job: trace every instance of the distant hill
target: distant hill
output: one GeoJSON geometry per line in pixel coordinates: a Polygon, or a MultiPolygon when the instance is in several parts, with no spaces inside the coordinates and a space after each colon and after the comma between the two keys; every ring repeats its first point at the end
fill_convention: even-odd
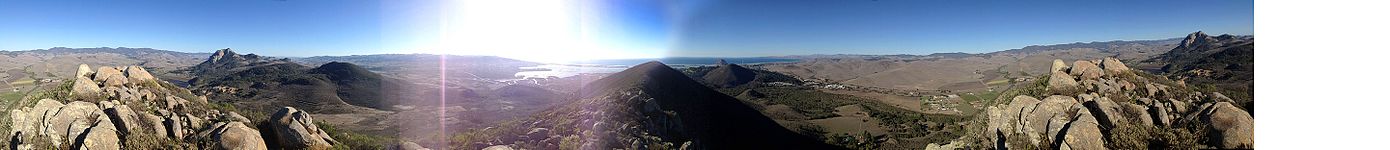
{"type": "Polygon", "coordinates": [[[1048,73],[1049,65],[1054,59],[1061,59],[1067,62],[1079,60],[1097,60],[1107,57],[1113,57],[1126,62],[1135,62],[1152,58],[1176,47],[1181,38],[1153,40],[1114,41],[1059,44],[1051,45],[1037,45],[986,53],[939,53],[927,55],[814,55],[786,56],[780,58],[796,58],[801,60],[796,62],[767,64],[756,66],[759,68],[795,76],[804,79],[809,79],[868,87],[898,90],[906,92],[919,93],[985,92],[990,90],[988,83],[1002,83],[1015,78],[1048,73]]]}
{"type": "Polygon", "coordinates": [[[252,54],[240,55],[228,49],[222,49],[213,54],[204,62],[190,69],[197,77],[189,81],[197,91],[211,95],[212,99],[225,101],[244,106],[255,108],[273,108],[279,106],[292,106],[313,112],[334,113],[345,113],[365,111],[369,108],[384,110],[389,110],[391,106],[407,100],[393,98],[404,94],[400,87],[406,87],[405,83],[387,78],[350,63],[333,62],[312,68],[292,62],[287,59],[268,58],[252,54]]]}
{"type": "Polygon", "coordinates": [[[705,74],[703,77],[705,81],[720,87],[733,87],[751,82],[758,75],[753,70],[734,64],[722,64],[705,74]]]}
{"type": "Polygon", "coordinates": [[[682,73],[659,62],[652,61],[638,65],[587,84],[581,91],[582,99],[560,105],[523,122],[537,122],[504,128],[500,135],[483,137],[495,137],[499,139],[510,139],[490,144],[484,142],[481,146],[512,143],[512,147],[542,149],[556,149],[546,144],[546,137],[576,137],[585,143],[581,149],[629,148],[633,146],[642,146],[653,149],[675,149],[682,147],[697,149],[835,149],[810,137],[803,136],[781,127],[775,122],[739,100],[706,87],[682,73]],[[535,131],[547,131],[542,134],[535,131]]]}
{"type": "Polygon", "coordinates": [[[780,73],[747,68],[741,65],[730,63],[724,63],[719,65],[711,66],[692,67],[683,69],[686,74],[692,77],[700,79],[711,86],[725,88],[738,86],[756,82],[783,82],[801,85],[801,81],[793,77],[785,75],[780,73]]]}

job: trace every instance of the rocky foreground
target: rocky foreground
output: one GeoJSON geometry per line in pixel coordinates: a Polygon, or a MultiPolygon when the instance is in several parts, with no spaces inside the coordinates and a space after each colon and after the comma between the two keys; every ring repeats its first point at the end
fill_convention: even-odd
{"type": "Polygon", "coordinates": [[[70,84],[48,92],[28,96],[24,101],[12,102],[9,112],[8,132],[9,142],[5,142],[10,149],[329,149],[340,144],[317,126],[307,113],[291,107],[280,108],[269,115],[253,115],[252,119],[237,113],[237,108],[221,107],[208,103],[206,98],[193,95],[187,90],[155,78],[139,66],[99,67],[94,71],[84,64],[79,67],[70,84]]]}
{"type": "Polygon", "coordinates": [[[1252,114],[1235,105],[1232,99],[1216,92],[1204,93],[1188,87],[1183,83],[1131,70],[1123,63],[1113,58],[1106,58],[1102,60],[1076,60],[1069,67],[1063,60],[1054,60],[1049,77],[1033,86],[1012,90],[999,99],[998,105],[989,107],[975,122],[975,133],[944,145],[931,145],[927,149],[952,149],[957,148],[980,149],[1200,149],[1245,149],[1254,148],[1252,114]]]}

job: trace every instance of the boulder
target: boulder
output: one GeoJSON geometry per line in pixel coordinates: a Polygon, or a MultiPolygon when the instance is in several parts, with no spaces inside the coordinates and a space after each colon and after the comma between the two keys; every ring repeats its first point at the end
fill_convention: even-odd
{"type": "Polygon", "coordinates": [[[74,79],[81,78],[86,78],[90,80],[95,72],[86,64],[80,64],[78,67],[77,71],[76,71],[74,79]]]}
{"type": "Polygon", "coordinates": [[[1204,110],[1201,116],[1201,121],[1211,125],[1207,136],[1212,139],[1210,144],[1223,149],[1247,149],[1254,148],[1253,133],[1253,117],[1247,112],[1227,102],[1219,102],[1204,110]]]}
{"type": "Polygon", "coordinates": [[[84,97],[91,97],[100,96],[102,89],[98,86],[96,82],[87,78],[78,78],[74,80],[72,87],[71,95],[79,97],[79,98],[84,97]]]}
{"type": "Polygon", "coordinates": [[[58,142],[75,143],[78,135],[85,132],[86,129],[92,126],[92,125],[89,119],[94,113],[101,114],[101,113],[96,105],[88,102],[80,101],[74,101],[63,106],[52,116],[46,121],[50,127],[47,131],[54,131],[59,133],[48,135],[53,138],[58,142]],[[66,141],[60,140],[61,139],[66,139],[66,141]]]}
{"type": "Polygon", "coordinates": [[[1168,110],[1164,104],[1162,103],[1154,103],[1156,104],[1151,104],[1149,110],[1156,124],[1156,125],[1163,126],[1167,126],[1171,124],[1170,114],[1168,110]]]}
{"type": "Polygon", "coordinates": [[[47,121],[57,114],[58,110],[64,106],[62,103],[51,99],[41,99],[34,106],[10,110],[10,117],[11,121],[10,126],[11,139],[10,144],[16,148],[30,146],[38,140],[50,140],[46,143],[52,143],[56,145],[57,141],[63,141],[52,136],[48,139],[36,139],[41,135],[48,135],[54,133],[47,121]]]}
{"type": "Polygon", "coordinates": [[[1059,91],[1076,90],[1080,86],[1078,82],[1072,78],[1072,76],[1065,73],[1059,72],[1052,72],[1049,78],[1048,83],[1048,87],[1049,91],[1059,91]]]}
{"type": "Polygon", "coordinates": [[[106,115],[111,117],[110,119],[112,123],[118,131],[124,135],[127,135],[134,132],[139,132],[136,130],[144,128],[144,127],[138,124],[142,122],[139,119],[140,116],[126,105],[119,105],[109,108],[105,109],[104,112],[106,115]]]}
{"type": "Polygon", "coordinates": [[[142,121],[142,125],[148,125],[143,129],[148,129],[155,135],[167,136],[170,134],[166,131],[169,130],[164,126],[165,119],[156,115],[147,113],[140,113],[141,117],[140,121],[142,121]]]}
{"type": "Polygon", "coordinates": [[[1091,114],[1096,119],[1096,123],[1103,126],[1108,128],[1113,127],[1120,121],[1128,121],[1122,114],[1124,111],[1122,107],[1118,104],[1109,100],[1108,98],[1100,98],[1092,101],[1083,102],[1083,106],[1088,110],[1088,114],[1091,114]]]}
{"type": "Polygon", "coordinates": [[[176,140],[180,140],[184,139],[185,135],[184,128],[185,125],[179,115],[170,115],[163,120],[164,127],[166,128],[167,136],[176,140]]]}
{"type": "Polygon", "coordinates": [[[109,79],[110,78],[125,78],[124,76],[124,72],[114,67],[104,66],[103,67],[99,67],[95,73],[93,80],[96,81],[105,81],[109,79]]]}
{"type": "Polygon", "coordinates": [[[109,77],[105,79],[107,80],[103,80],[102,86],[105,87],[119,87],[125,85],[130,82],[126,79],[128,78],[120,77],[109,77]]]}
{"type": "Polygon", "coordinates": [[[128,66],[125,71],[125,75],[128,79],[131,82],[136,83],[140,83],[150,81],[156,81],[157,79],[143,68],[138,66],[128,66]]]}
{"type": "Polygon", "coordinates": [[[190,132],[187,133],[192,133],[191,129],[192,130],[203,129],[206,127],[205,120],[200,117],[185,113],[182,118],[184,122],[190,131],[190,132]]]}
{"type": "MultiPolygon", "coordinates": [[[[1068,96],[1055,95],[1047,97],[1043,100],[1034,108],[1022,118],[1024,123],[1021,130],[1032,139],[1039,139],[1043,136],[1055,137],[1055,134],[1061,131],[1064,124],[1069,121],[1068,111],[1073,111],[1076,105],[1076,100],[1068,96]]],[[[1034,141],[1034,143],[1038,143],[1042,141],[1034,141]]]]}
{"type": "Polygon", "coordinates": [[[266,150],[267,147],[265,142],[261,136],[260,132],[245,125],[241,122],[232,122],[228,123],[219,123],[218,126],[214,127],[211,138],[216,144],[214,148],[216,149],[239,150],[266,150]]]}
{"type": "Polygon", "coordinates": [[[1177,114],[1186,114],[1191,113],[1191,109],[1192,109],[1191,103],[1189,103],[1182,101],[1178,100],[1170,99],[1170,104],[1173,106],[1169,109],[1175,110],[1173,111],[1177,114]]]}
{"type": "Polygon", "coordinates": [[[1105,71],[1109,73],[1116,74],[1126,72],[1130,69],[1124,63],[1117,59],[1112,57],[1105,57],[1101,62],[1100,67],[1104,69],[1105,71]]]}
{"type": "Polygon", "coordinates": [[[1075,76],[1079,76],[1083,79],[1096,79],[1103,75],[1103,71],[1094,63],[1090,61],[1082,60],[1078,60],[1073,63],[1073,65],[1070,69],[1069,74],[1075,76]]]}
{"type": "Polygon", "coordinates": [[[1052,138],[1060,140],[1059,148],[1063,149],[1097,150],[1106,149],[1103,136],[1095,118],[1087,111],[1079,111],[1074,120],[1066,124],[1064,128],[1065,129],[1062,137],[1052,138]]]}
{"type": "Polygon", "coordinates": [[[1013,99],[998,117],[991,116],[991,122],[993,122],[990,128],[997,129],[1002,132],[1017,133],[1023,133],[1022,128],[1025,124],[1024,120],[1022,120],[1026,114],[1030,113],[1041,101],[1032,97],[1024,95],[1020,95],[1013,98],[1013,99]]]}
{"type": "Polygon", "coordinates": [[[307,112],[300,111],[291,107],[284,107],[275,112],[270,118],[270,127],[278,138],[278,144],[284,148],[293,149],[327,149],[337,143],[323,131],[319,129],[307,112]]]}
{"type": "Polygon", "coordinates": [[[109,118],[104,115],[94,115],[97,116],[97,121],[90,127],[83,130],[86,131],[75,137],[78,143],[73,143],[73,145],[80,145],[80,149],[105,150],[111,150],[120,149],[120,141],[118,131],[109,118]]]}
{"type": "Polygon", "coordinates": [[[1117,82],[1117,83],[1122,91],[1130,91],[1137,90],[1134,84],[1130,82],[1123,80],[1121,80],[1117,82]]]}
{"type": "Polygon", "coordinates": [[[1062,72],[1067,71],[1068,67],[1063,60],[1059,59],[1054,59],[1054,60],[1051,67],[1050,72],[1062,72]]]}

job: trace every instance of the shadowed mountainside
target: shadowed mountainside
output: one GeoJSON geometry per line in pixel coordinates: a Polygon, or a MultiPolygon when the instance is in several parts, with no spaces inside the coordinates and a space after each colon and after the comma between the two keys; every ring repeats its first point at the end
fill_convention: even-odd
{"type": "Polygon", "coordinates": [[[1199,31],[1188,35],[1179,46],[1168,52],[1143,62],[1146,66],[1163,66],[1159,68],[1143,68],[1152,72],[1161,74],[1173,79],[1200,86],[1206,86],[1203,90],[1207,92],[1220,92],[1236,100],[1241,107],[1253,111],[1254,65],[1254,38],[1250,36],[1239,36],[1229,35],[1211,36],[1199,31]]]}
{"type": "Polygon", "coordinates": [[[502,133],[474,137],[491,137],[501,140],[475,139],[471,146],[508,145],[512,147],[546,149],[563,148],[602,149],[641,146],[654,149],[696,148],[701,149],[835,149],[812,138],[801,135],[781,127],[775,122],[739,100],[706,87],[682,73],[654,60],[588,83],[580,92],[581,99],[561,105],[549,111],[542,112],[518,125],[504,128],[502,133]],[[555,138],[576,139],[583,144],[569,145],[556,142],[555,138]]]}
{"type": "Polygon", "coordinates": [[[258,56],[253,54],[239,55],[229,49],[223,49],[215,53],[204,62],[190,69],[198,76],[190,82],[195,90],[209,95],[216,100],[224,100],[240,106],[247,106],[253,108],[278,108],[275,106],[294,106],[311,112],[342,113],[368,111],[362,107],[386,110],[402,100],[388,99],[393,95],[399,95],[401,91],[391,87],[403,87],[402,83],[393,79],[383,77],[353,64],[335,62],[312,68],[291,62],[286,59],[277,59],[258,56]]]}

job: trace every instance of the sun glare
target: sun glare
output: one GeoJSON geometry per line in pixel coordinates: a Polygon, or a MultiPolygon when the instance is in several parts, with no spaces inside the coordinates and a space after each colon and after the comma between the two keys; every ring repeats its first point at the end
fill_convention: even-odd
{"type": "Polygon", "coordinates": [[[602,12],[591,8],[593,1],[547,0],[513,1],[509,0],[465,0],[459,1],[445,2],[445,8],[440,16],[440,37],[431,49],[432,53],[466,55],[491,55],[538,62],[555,63],[573,62],[579,60],[643,57],[657,57],[633,55],[632,50],[624,50],[622,46],[604,43],[598,33],[593,33],[601,18],[602,12]]]}

